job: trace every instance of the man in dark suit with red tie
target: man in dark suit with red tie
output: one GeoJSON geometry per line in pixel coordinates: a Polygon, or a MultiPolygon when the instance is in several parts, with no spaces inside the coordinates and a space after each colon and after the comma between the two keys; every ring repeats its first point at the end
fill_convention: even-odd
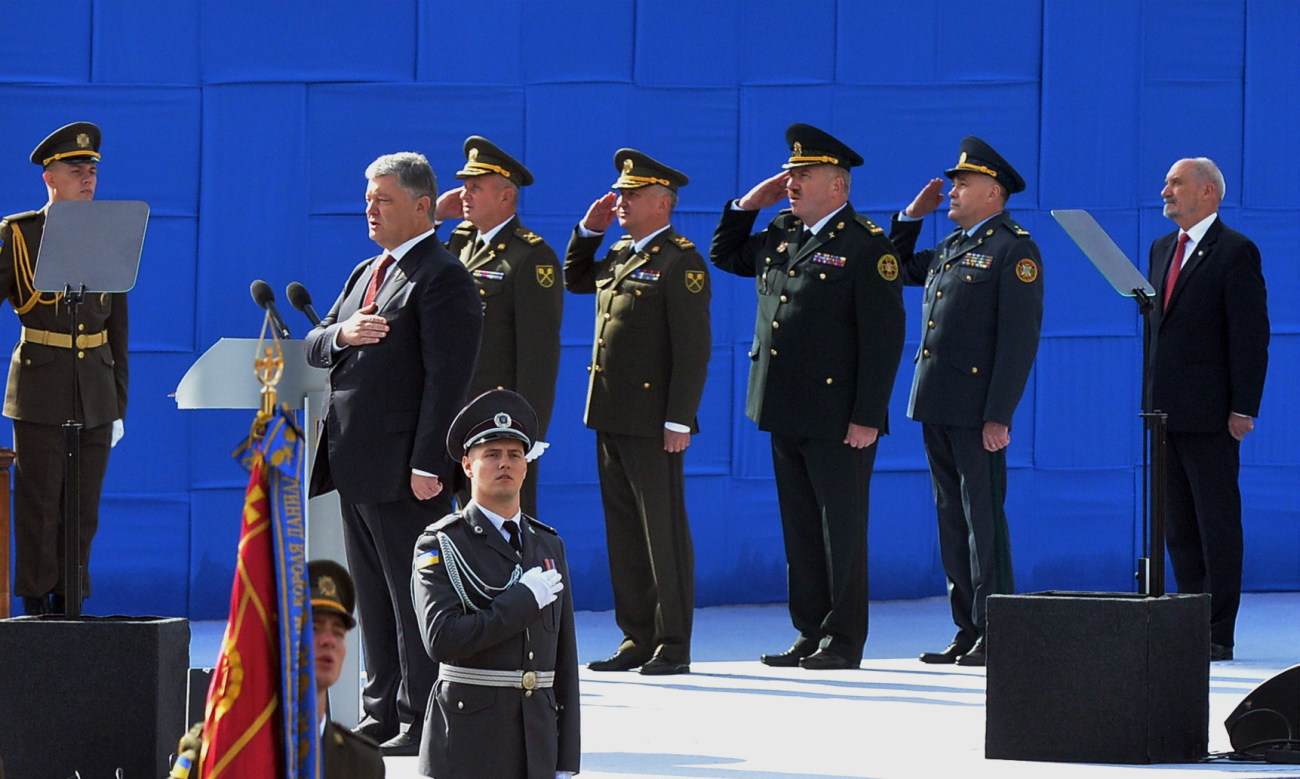
{"type": "Polygon", "coordinates": [[[1211,660],[1230,660],[1233,656],[1235,620],[1240,601],[1243,549],[1240,490],[1238,484],[1240,442],[1255,428],[1267,366],[1270,331],[1259,250],[1249,238],[1225,226],[1216,213],[1225,193],[1224,176],[1210,159],[1198,158],[1178,160],[1167,174],[1163,191],[1164,213],[1181,228],[1154,241],[1150,254],[1150,279],[1159,299],[1148,333],[1150,408],[1168,414],[1168,458],[1166,522],[1167,545],[1179,591],[1211,594],[1211,660]]]}
{"type": "Polygon", "coordinates": [[[386,754],[415,755],[418,750],[425,706],[437,671],[420,640],[410,589],[411,553],[422,530],[452,510],[449,482],[455,467],[443,447],[451,422],[464,403],[477,355],[482,325],[482,309],[470,274],[438,241],[431,216],[437,193],[435,176],[424,156],[408,152],[379,157],[367,170],[366,212],[370,237],[386,251],[356,266],[333,308],[307,337],[308,363],[330,370],[330,397],[312,476],[310,496],[339,490],[348,565],[355,580],[367,676],[363,699],[365,715],[357,730],[381,742],[386,754]]]}

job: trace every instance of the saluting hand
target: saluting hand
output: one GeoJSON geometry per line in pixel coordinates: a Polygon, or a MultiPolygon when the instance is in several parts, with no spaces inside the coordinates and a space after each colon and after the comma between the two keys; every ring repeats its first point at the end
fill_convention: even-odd
{"type": "Polygon", "coordinates": [[[942,203],[945,196],[942,191],[944,179],[934,178],[927,183],[903,212],[905,216],[912,218],[923,218],[937,209],[942,203]]]}
{"type": "Polygon", "coordinates": [[[388,334],[389,327],[385,318],[376,315],[377,305],[373,303],[371,305],[361,308],[341,323],[338,335],[338,342],[343,345],[352,346],[376,344],[388,334]]]}
{"type": "Polygon", "coordinates": [[[439,196],[436,202],[433,218],[437,222],[462,218],[464,214],[462,196],[464,187],[457,187],[446,192],[439,196]]]}
{"type": "Polygon", "coordinates": [[[759,210],[774,205],[787,197],[787,189],[790,179],[789,173],[783,171],[767,179],[755,186],[747,193],[737,201],[737,207],[743,210],[759,210]]]}
{"type": "Polygon", "coordinates": [[[611,191],[592,203],[582,221],[583,228],[590,232],[601,233],[605,232],[617,216],[617,207],[618,195],[611,191]]]}

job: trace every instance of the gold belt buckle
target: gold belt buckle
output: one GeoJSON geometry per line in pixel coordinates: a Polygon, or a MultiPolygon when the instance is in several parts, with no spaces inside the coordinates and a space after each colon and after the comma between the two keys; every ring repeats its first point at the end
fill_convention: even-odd
{"type": "Polygon", "coordinates": [[[524,672],[521,679],[522,689],[530,691],[536,689],[538,681],[536,672],[531,670],[524,672]]]}
{"type": "Polygon", "coordinates": [[[81,349],[86,348],[88,337],[84,334],[78,334],[75,338],[75,342],[76,348],[81,349]]]}

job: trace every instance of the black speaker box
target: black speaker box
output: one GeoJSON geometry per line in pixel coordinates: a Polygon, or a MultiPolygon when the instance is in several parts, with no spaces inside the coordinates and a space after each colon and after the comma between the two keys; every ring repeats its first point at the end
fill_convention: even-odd
{"type": "Polygon", "coordinates": [[[190,630],[186,619],[138,617],[84,617],[76,619],[22,617],[0,621],[0,700],[3,713],[0,746],[8,779],[63,779],[78,771],[82,779],[113,779],[120,768],[125,779],[151,779],[169,774],[168,759],[185,729],[184,716],[190,630]]]}
{"type": "Polygon", "coordinates": [[[1233,749],[1263,758],[1267,750],[1278,745],[1266,743],[1273,740],[1300,739],[1300,665],[1296,665],[1278,674],[1264,682],[1247,696],[1224,721],[1233,749]]]}
{"type": "Polygon", "coordinates": [[[988,601],[986,719],[986,758],[1045,761],[1136,764],[1192,762],[1207,754],[1209,698],[1209,595],[1172,595],[1156,598],[1118,593],[1046,592],[1033,594],[991,596],[988,601]]]}

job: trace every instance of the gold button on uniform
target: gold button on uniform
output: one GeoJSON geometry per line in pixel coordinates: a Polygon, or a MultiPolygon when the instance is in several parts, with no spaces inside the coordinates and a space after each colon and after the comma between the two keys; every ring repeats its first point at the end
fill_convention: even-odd
{"type": "Polygon", "coordinates": [[[602,317],[606,320],[610,320],[613,316],[609,313],[605,313],[602,317]]]}
{"type": "Polygon", "coordinates": [[[965,280],[968,282],[972,281],[973,279],[972,275],[968,274],[965,276],[965,280]]]}
{"type": "Polygon", "coordinates": [[[78,354],[78,358],[84,358],[85,356],[85,352],[83,351],[79,351],[78,354]]]}
{"type": "Polygon", "coordinates": [[[951,267],[951,263],[948,263],[944,265],[944,270],[946,271],[950,269],[951,267]]]}
{"type": "Polygon", "coordinates": [[[923,358],[924,357],[929,357],[931,353],[928,349],[924,349],[922,353],[923,358]]]}
{"type": "Polygon", "coordinates": [[[978,374],[979,370],[977,366],[972,366],[971,371],[972,374],[978,374]]]}
{"type": "Polygon", "coordinates": [[[936,298],[940,298],[940,300],[943,296],[943,291],[941,290],[936,292],[936,298]]]}
{"type": "Polygon", "coordinates": [[[78,330],[80,331],[84,331],[85,327],[84,323],[79,323],[78,326],[78,330]]]}
{"type": "Polygon", "coordinates": [[[820,273],[819,275],[819,279],[824,281],[827,277],[825,273],[820,273]]]}
{"type": "Polygon", "coordinates": [[[486,290],[480,288],[479,291],[480,296],[486,296],[486,290]]]}
{"type": "Polygon", "coordinates": [[[773,321],[772,326],[773,329],[779,329],[780,325],[780,321],[773,321]]]}
{"type": "Polygon", "coordinates": [[[928,324],[928,328],[934,329],[933,328],[935,327],[935,323],[934,320],[929,320],[927,324],[928,324]]]}
{"type": "Polygon", "coordinates": [[[773,356],[777,356],[778,351],[774,348],[773,348],[771,349],[770,350],[770,355],[773,356]]]}
{"type": "Polygon", "coordinates": [[[781,295],[779,299],[781,303],[785,303],[788,302],[788,298],[785,294],[781,295]]]}
{"type": "Polygon", "coordinates": [[[651,384],[649,382],[645,382],[643,385],[643,389],[649,389],[651,388],[651,384]]]}
{"type": "Polygon", "coordinates": [[[598,338],[597,343],[602,346],[606,343],[605,342],[603,338],[598,338]]]}
{"type": "Polygon", "coordinates": [[[791,277],[795,277],[797,274],[795,270],[792,269],[788,271],[788,275],[791,277]]]}
{"type": "Polygon", "coordinates": [[[635,296],[642,296],[642,290],[637,290],[634,292],[635,296]]]}
{"type": "Polygon", "coordinates": [[[833,378],[829,377],[824,382],[828,385],[833,385],[833,378]]]}
{"type": "Polygon", "coordinates": [[[463,709],[464,705],[463,701],[458,701],[457,705],[458,709],[463,709]]]}

